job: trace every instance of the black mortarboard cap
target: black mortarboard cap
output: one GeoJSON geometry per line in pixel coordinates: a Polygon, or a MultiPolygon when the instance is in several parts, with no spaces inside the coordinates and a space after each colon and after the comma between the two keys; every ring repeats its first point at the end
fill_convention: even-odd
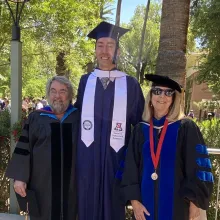
{"type": "Polygon", "coordinates": [[[152,82],[152,86],[164,86],[172,89],[177,91],[181,93],[182,91],[182,87],[175,81],[166,76],[164,76],[153,74],[147,74],[146,73],[145,78],[148,80],[152,82]]]}
{"type": "Polygon", "coordinates": [[[119,38],[127,32],[130,30],[128,29],[122,28],[118,26],[111,24],[107,22],[104,21],[102,22],[90,32],[87,36],[90,38],[98,40],[100,38],[105,37],[109,37],[117,41],[118,43],[119,38]]]}
{"type": "Polygon", "coordinates": [[[27,203],[28,205],[28,211],[30,216],[36,217],[40,217],[40,213],[36,197],[35,192],[31,190],[26,190],[26,197],[22,197],[18,194],[16,193],[17,200],[21,211],[26,212],[27,212],[27,203]]]}

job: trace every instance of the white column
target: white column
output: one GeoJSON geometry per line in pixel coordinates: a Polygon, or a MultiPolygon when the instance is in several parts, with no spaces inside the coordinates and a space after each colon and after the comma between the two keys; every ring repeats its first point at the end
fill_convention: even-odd
{"type": "MultiPolygon", "coordinates": [[[[10,58],[11,66],[11,125],[12,125],[19,120],[21,116],[22,96],[22,43],[19,41],[14,41],[16,40],[12,41],[11,42],[11,60],[10,58]]],[[[12,214],[18,213],[18,207],[16,198],[13,187],[13,181],[10,181],[10,213],[14,213],[12,214]]],[[[11,138],[11,155],[13,152],[15,147],[15,143],[12,137],[11,138]]]]}

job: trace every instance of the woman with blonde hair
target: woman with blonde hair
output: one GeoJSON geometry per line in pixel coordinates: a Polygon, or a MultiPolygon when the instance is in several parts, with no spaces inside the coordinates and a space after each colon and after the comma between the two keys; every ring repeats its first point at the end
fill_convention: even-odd
{"type": "Polygon", "coordinates": [[[211,172],[211,164],[203,138],[199,129],[192,120],[185,118],[182,108],[183,93],[180,85],[168,77],[150,74],[147,74],[146,79],[152,82],[152,86],[147,96],[143,116],[143,121],[135,127],[129,144],[125,162],[125,166],[122,181],[122,189],[124,196],[125,202],[131,201],[134,212],[135,219],[142,220],[188,220],[200,218],[200,209],[207,210],[213,186],[213,176],[211,172]]]}

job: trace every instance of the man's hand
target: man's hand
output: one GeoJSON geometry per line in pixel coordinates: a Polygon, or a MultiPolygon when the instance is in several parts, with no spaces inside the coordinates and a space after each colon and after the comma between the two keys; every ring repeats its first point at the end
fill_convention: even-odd
{"type": "Polygon", "coordinates": [[[150,214],[144,206],[139,201],[135,200],[131,200],[131,203],[134,211],[135,219],[138,220],[146,220],[144,213],[145,214],[149,216],[150,216],[150,214]]]}
{"type": "Polygon", "coordinates": [[[15,192],[19,194],[20,196],[25,197],[26,195],[26,190],[27,184],[26,183],[21,181],[15,180],[14,185],[15,192]]]}
{"type": "Polygon", "coordinates": [[[189,220],[194,220],[198,219],[199,216],[200,218],[200,209],[191,202],[190,201],[189,214],[189,220]]]}

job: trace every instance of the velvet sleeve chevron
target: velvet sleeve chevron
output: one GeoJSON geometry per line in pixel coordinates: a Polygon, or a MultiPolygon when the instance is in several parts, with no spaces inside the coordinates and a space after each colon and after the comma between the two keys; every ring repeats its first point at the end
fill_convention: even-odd
{"type": "Polygon", "coordinates": [[[192,121],[188,119],[184,119],[179,134],[182,137],[178,140],[181,142],[183,162],[184,171],[183,169],[184,176],[184,180],[181,186],[180,195],[186,199],[193,202],[196,206],[204,210],[208,209],[209,204],[209,200],[211,196],[213,188],[213,176],[211,172],[211,162],[209,158],[207,148],[205,144],[201,133],[199,129],[196,124],[192,121]]]}
{"type": "Polygon", "coordinates": [[[121,189],[123,196],[125,204],[126,203],[131,200],[136,200],[141,201],[141,190],[140,186],[141,182],[141,177],[142,163],[141,165],[142,157],[142,147],[144,140],[143,132],[142,132],[141,128],[141,124],[137,124],[134,129],[131,136],[128,147],[126,156],[125,163],[124,171],[121,183],[121,189]]]}
{"type": "Polygon", "coordinates": [[[29,126],[30,118],[31,116],[30,115],[27,121],[26,121],[24,126],[22,130],[22,133],[17,143],[11,159],[7,168],[6,172],[6,176],[12,179],[22,181],[27,183],[29,181],[30,171],[30,153],[29,134],[29,126]]]}

